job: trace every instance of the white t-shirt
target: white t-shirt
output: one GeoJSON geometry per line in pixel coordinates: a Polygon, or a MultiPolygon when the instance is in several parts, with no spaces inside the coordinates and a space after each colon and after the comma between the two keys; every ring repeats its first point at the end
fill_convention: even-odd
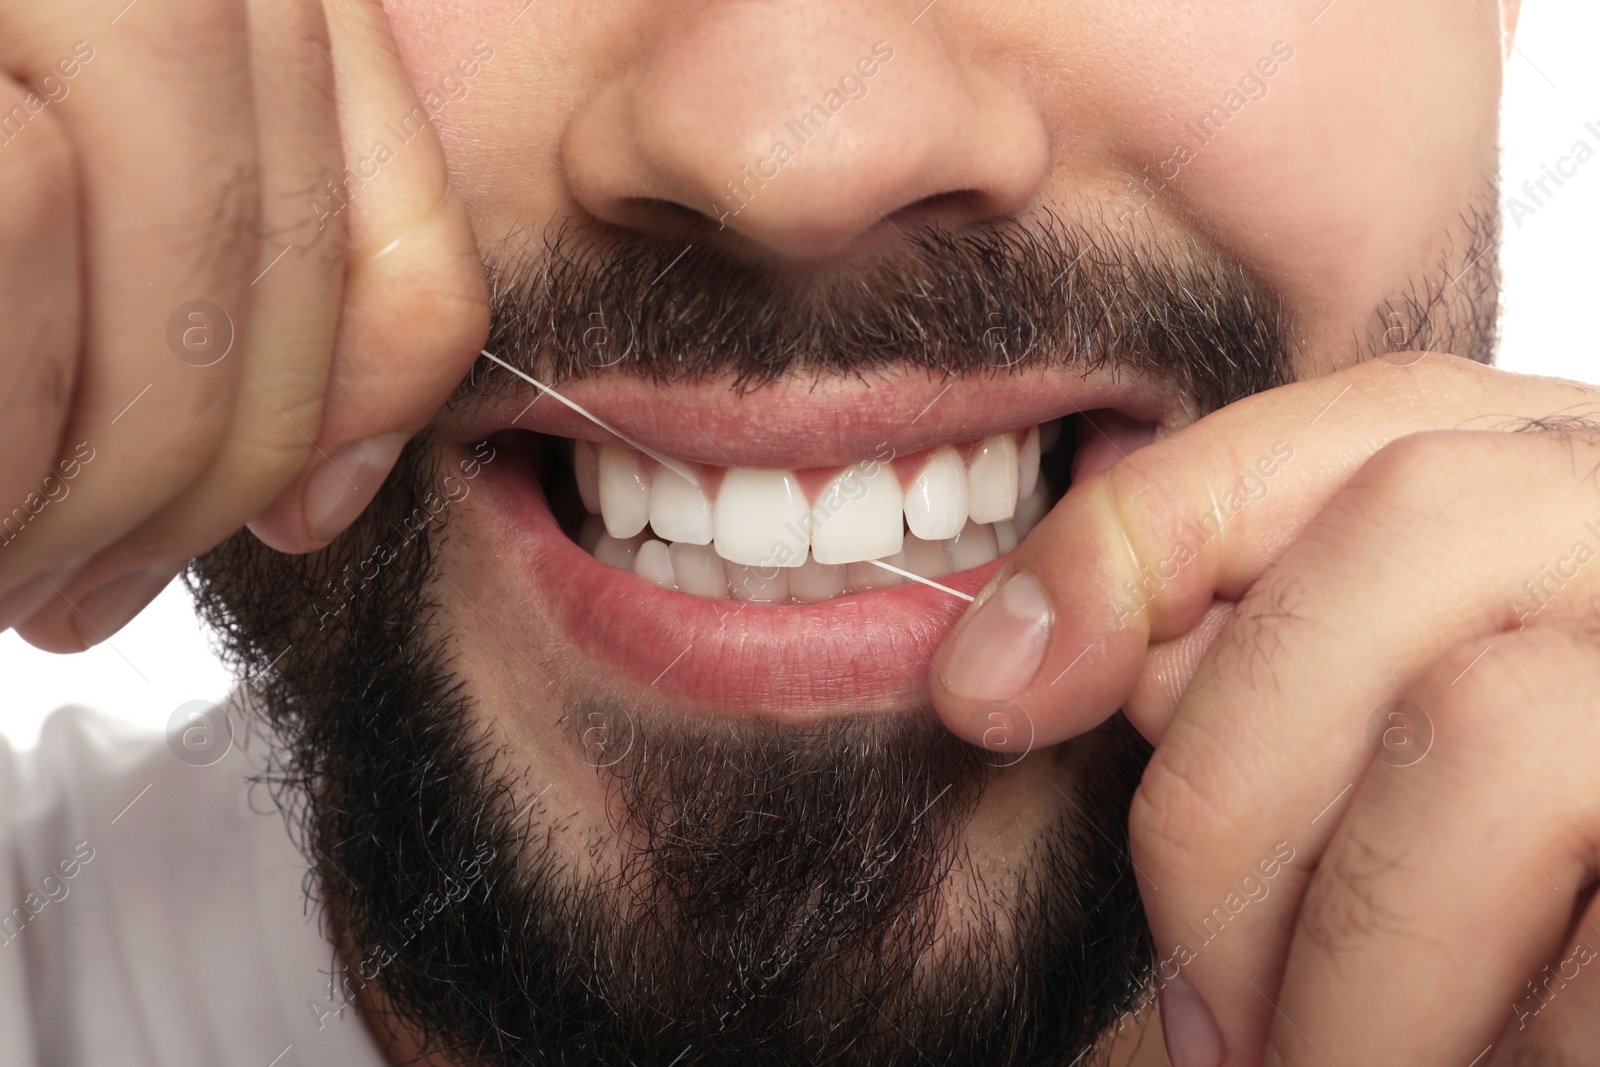
{"type": "Polygon", "coordinates": [[[229,753],[208,767],[180,760],[161,733],[139,729],[76,706],[52,714],[36,748],[19,754],[0,738],[0,1067],[123,1065],[130,1067],[375,1067],[386,1062],[350,1000],[331,989],[334,954],[302,892],[307,870],[267,792],[245,780],[261,760],[262,740],[247,738],[236,708],[232,720],[240,730],[229,753]]]}

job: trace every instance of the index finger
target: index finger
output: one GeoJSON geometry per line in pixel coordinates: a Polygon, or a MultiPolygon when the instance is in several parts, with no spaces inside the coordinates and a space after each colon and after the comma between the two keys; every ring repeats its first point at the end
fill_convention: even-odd
{"type": "Polygon", "coordinates": [[[1399,353],[1411,361],[1401,365],[1379,360],[1247,398],[1129,456],[1073,487],[1013,554],[955,626],[935,657],[929,677],[930,699],[947,727],[976,744],[1017,731],[995,731],[996,721],[1018,722],[1033,745],[1052,744],[1092,729],[1120,709],[1148,740],[1158,742],[1171,716],[1171,701],[1155,707],[1127,703],[1145,669],[1150,647],[1189,633],[1215,602],[1239,599],[1371,455],[1403,435],[1470,425],[1491,410],[1499,417],[1545,418],[1556,408],[1592,399],[1592,391],[1575,383],[1505,374],[1463,359],[1435,354],[1399,353]]]}

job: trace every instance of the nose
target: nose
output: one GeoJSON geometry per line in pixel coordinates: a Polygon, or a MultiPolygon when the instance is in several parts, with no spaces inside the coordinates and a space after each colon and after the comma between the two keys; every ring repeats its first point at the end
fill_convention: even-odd
{"type": "Polygon", "coordinates": [[[568,188],[588,212],[610,223],[655,235],[682,234],[685,226],[731,232],[776,255],[804,261],[840,257],[899,237],[931,221],[953,228],[1020,210],[1037,194],[1049,171],[1048,138],[1043,120],[1026,95],[1021,78],[998,61],[986,63],[958,24],[861,3],[679,2],[648,6],[657,12],[627,70],[617,70],[588,99],[567,127],[561,154],[568,188]]]}

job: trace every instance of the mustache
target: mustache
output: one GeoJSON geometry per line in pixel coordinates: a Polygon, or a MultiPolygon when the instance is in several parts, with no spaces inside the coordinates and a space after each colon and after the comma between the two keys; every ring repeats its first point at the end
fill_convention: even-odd
{"type": "MultiPolygon", "coordinates": [[[[1237,262],[1192,240],[1138,234],[1130,227],[1069,223],[1048,212],[1035,221],[995,220],[954,230],[934,225],[910,231],[899,249],[866,262],[798,276],[738,258],[719,246],[669,244],[636,235],[606,237],[579,224],[565,223],[544,238],[542,250],[488,262],[492,316],[489,351],[552,384],[602,375],[629,374],[664,384],[726,378],[741,392],[785,378],[918,370],[937,377],[1074,368],[1086,373],[1109,365],[1177,385],[1205,412],[1293,378],[1291,318],[1281,299],[1237,262]]],[[[484,362],[457,394],[479,394],[510,386],[484,362]]]]}

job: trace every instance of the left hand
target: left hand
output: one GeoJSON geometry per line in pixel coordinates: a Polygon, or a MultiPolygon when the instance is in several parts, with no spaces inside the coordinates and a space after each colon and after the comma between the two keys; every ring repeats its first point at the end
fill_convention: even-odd
{"type": "Polygon", "coordinates": [[[1600,855],[1600,424],[1592,423],[1600,388],[1499,372],[1451,356],[1401,353],[1234,403],[1073,487],[996,576],[1021,583],[972,607],[940,651],[929,684],[944,722],[975,741],[1009,714],[1042,746],[1089,730],[1119,709],[1157,747],[1130,814],[1132,854],[1158,952],[1163,1015],[1178,1066],[1232,1064],[1492,1064],[1525,1040],[1552,1047],[1600,1003],[1599,912],[1589,906],[1600,855]],[[959,659],[984,654],[974,622],[1005,632],[1013,679],[961,670],[959,659]]]}

